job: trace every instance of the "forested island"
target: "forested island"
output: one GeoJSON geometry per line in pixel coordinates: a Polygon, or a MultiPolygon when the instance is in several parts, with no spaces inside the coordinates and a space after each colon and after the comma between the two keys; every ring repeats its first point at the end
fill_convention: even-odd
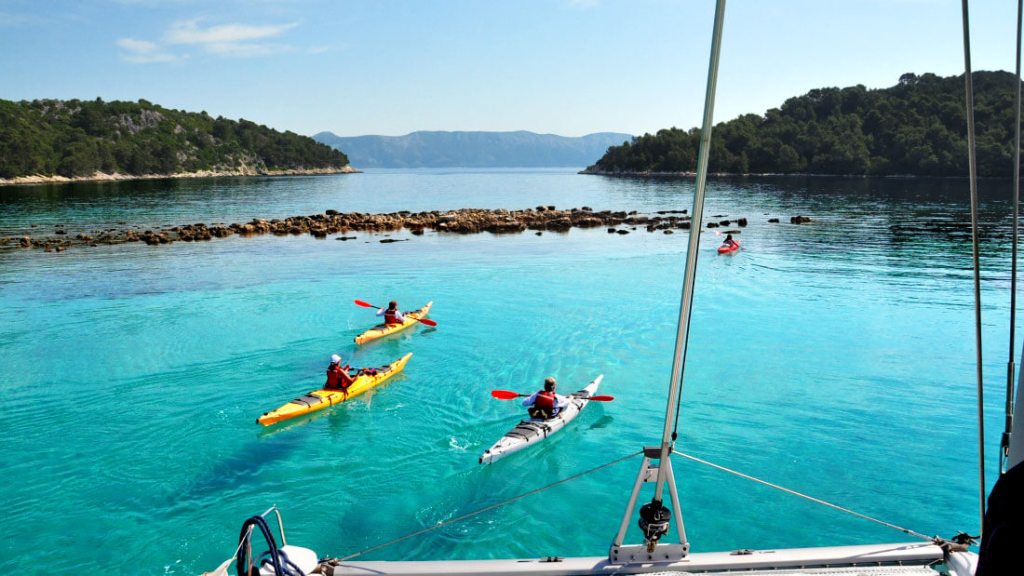
{"type": "MultiPolygon", "coordinates": [[[[908,73],[900,77],[897,85],[885,89],[869,90],[862,85],[844,88],[823,88],[786,100],[781,107],[768,110],[765,115],[747,114],[713,127],[709,172],[731,174],[801,174],[891,176],[967,176],[968,170],[964,76],[943,77],[908,73]]],[[[1014,142],[1016,75],[1006,72],[975,72],[973,78],[977,140],[977,166],[980,177],[1011,177],[1014,142]]],[[[698,127],[686,131],[674,127],[634,138],[629,142],[610,148],[586,173],[617,174],[682,173],[695,171],[700,134],[698,127]]]]}
{"type": "Polygon", "coordinates": [[[0,99],[0,180],[125,177],[177,176],[195,174],[274,174],[339,172],[350,171],[348,157],[342,152],[292,132],[280,132],[244,119],[234,120],[165,108],[141,99],[137,102],[97,100],[39,100],[14,102],[0,99]]]}

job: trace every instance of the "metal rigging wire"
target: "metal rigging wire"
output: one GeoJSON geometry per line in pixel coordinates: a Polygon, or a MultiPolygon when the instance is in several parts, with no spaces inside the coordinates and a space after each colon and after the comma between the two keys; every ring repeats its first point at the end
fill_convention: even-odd
{"type": "Polygon", "coordinates": [[[984,523],[985,509],[985,469],[983,387],[982,354],[982,331],[980,269],[978,230],[978,208],[976,146],[972,73],[971,63],[968,0],[962,0],[962,16],[965,69],[965,84],[968,142],[970,199],[972,230],[972,249],[974,273],[976,360],[977,382],[976,386],[977,392],[979,471],[980,524],[979,534],[984,523]]]}
{"type": "Polygon", "coordinates": [[[1024,0],[1018,0],[1016,39],[1016,80],[1015,143],[1014,168],[1012,238],[1011,288],[1010,299],[1009,352],[1005,408],[1005,425],[1000,445],[999,464],[999,472],[1003,474],[1006,470],[1010,436],[1013,426],[1015,365],[1015,321],[1016,299],[1017,261],[1019,231],[1018,226],[1020,194],[1021,119],[1022,94],[1021,79],[1022,17],[1024,10],[1024,0]]]}
{"type": "Polygon", "coordinates": [[[557,481],[474,511],[436,524],[377,545],[373,546],[343,557],[336,561],[343,562],[365,554],[397,543],[416,536],[421,535],[470,518],[480,514],[500,507],[531,495],[536,494],[556,486],[579,478],[642,454],[641,450],[617,459],[557,481]]]}
{"type": "Polygon", "coordinates": [[[935,542],[936,538],[928,536],[919,532],[890,523],[852,510],[796,491],[714,463],[702,459],[673,449],[674,454],[689,459],[693,461],[761,484],[846,513],[899,531],[909,535],[914,536],[929,542],[935,542]]]}

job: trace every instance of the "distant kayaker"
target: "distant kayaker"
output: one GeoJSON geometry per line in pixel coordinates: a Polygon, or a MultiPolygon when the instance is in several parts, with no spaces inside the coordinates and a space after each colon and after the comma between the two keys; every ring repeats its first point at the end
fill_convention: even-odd
{"type": "Polygon", "coordinates": [[[326,372],[327,378],[324,388],[341,390],[347,392],[348,387],[354,382],[354,378],[349,374],[349,365],[341,366],[342,359],[339,355],[335,354],[331,356],[331,360],[326,372]]]}
{"type": "Polygon", "coordinates": [[[402,324],[405,318],[398,308],[398,303],[393,300],[389,302],[388,308],[378,310],[377,316],[384,316],[384,324],[402,324]]]}
{"type": "Polygon", "coordinates": [[[731,247],[735,245],[736,241],[733,239],[731,234],[727,234],[722,246],[726,246],[731,247]]]}
{"type": "Polygon", "coordinates": [[[536,392],[524,400],[522,404],[529,407],[529,413],[531,417],[548,419],[553,417],[569,405],[569,398],[556,394],[556,380],[552,377],[547,377],[544,382],[544,390],[536,392]]]}

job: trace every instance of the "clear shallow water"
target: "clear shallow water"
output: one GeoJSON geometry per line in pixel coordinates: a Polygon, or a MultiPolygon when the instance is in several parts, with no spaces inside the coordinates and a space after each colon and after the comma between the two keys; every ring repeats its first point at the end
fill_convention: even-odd
{"type": "MultiPolygon", "coordinates": [[[[127,245],[50,253],[0,252],[0,434],[4,439],[0,504],[8,515],[0,569],[40,567],[58,551],[82,568],[124,573],[143,567],[184,575],[210,569],[232,553],[241,521],[275,503],[283,508],[290,541],[338,557],[477,509],[655,444],[661,432],[686,243],[685,234],[610,235],[604,229],[495,237],[426,235],[390,245],[364,233],[351,242],[270,236],[158,247],[127,245]],[[568,391],[600,374],[615,402],[592,405],[559,436],[487,468],[475,464],[479,454],[517,421],[519,408],[488,395],[495,388],[530,391],[549,373],[568,391]],[[327,357],[337,351],[357,365],[379,365],[414,351],[405,372],[371,395],[276,429],[255,425],[256,416],[320,384],[327,357]],[[437,330],[421,328],[356,349],[351,339],[375,319],[354,298],[380,303],[394,297],[408,309],[433,299],[437,330]]],[[[977,527],[973,314],[969,237],[934,223],[963,221],[967,214],[965,182],[739,178],[712,182],[706,214],[750,218],[739,255],[715,256],[716,237],[704,233],[681,421],[680,449],[925,533],[948,535],[977,527]],[[817,219],[812,225],[767,224],[798,213],[817,219]]],[[[555,171],[411,171],[314,178],[218,180],[0,189],[1,233],[20,234],[62,223],[87,230],[123,221],[146,226],[238,221],[336,210],[381,211],[553,205],[648,211],[691,208],[690,181],[616,180],[555,171]]],[[[461,523],[370,554],[365,559],[431,559],[604,554],[617,528],[640,460],[633,460],[461,523]]],[[[695,551],[899,541],[902,535],[679,459],[676,466],[688,535],[695,551]]],[[[985,341],[991,483],[1001,419],[1008,326],[1009,253],[1007,183],[983,183],[985,341]]]]}

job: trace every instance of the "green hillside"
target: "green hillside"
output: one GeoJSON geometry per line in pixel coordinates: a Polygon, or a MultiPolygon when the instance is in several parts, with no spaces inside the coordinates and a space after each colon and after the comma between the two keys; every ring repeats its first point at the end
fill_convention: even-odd
{"type": "Polygon", "coordinates": [[[97,99],[92,101],[68,100],[0,101],[0,178],[34,175],[90,176],[97,172],[134,175],[171,174],[210,170],[215,171],[249,170],[258,173],[282,170],[339,169],[349,164],[345,153],[291,132],[280,132],[244,119],[236,121],[220,117],[214,118],[204,112],[192,113],[164,108],[144,100],[136,102],[107,102],[97,99]]]}
{"type": "MultiPolygon", "coordinates": [[[[896,86],[871,91],[862,86],[815,89],[802,96],[787,99],[780,108],[769,109],[764,115],[748,114],[719,124],[713,129],[709,171],[719,173],[771,173],[788,174],[966,176],[968,172],[963,76],[943,78],[932,74],[903,74],[896,86]]],[[[1016,75],[1005,72],[975,72],[974,78],[978,173],[982,176],[1012,177],[1016,75]]],[[[588,171],[609,173],[684,172],[695,171],[700,129],[683,130],[672,128],[641,136],[623,145],[610,148],[588,171]]]]}

